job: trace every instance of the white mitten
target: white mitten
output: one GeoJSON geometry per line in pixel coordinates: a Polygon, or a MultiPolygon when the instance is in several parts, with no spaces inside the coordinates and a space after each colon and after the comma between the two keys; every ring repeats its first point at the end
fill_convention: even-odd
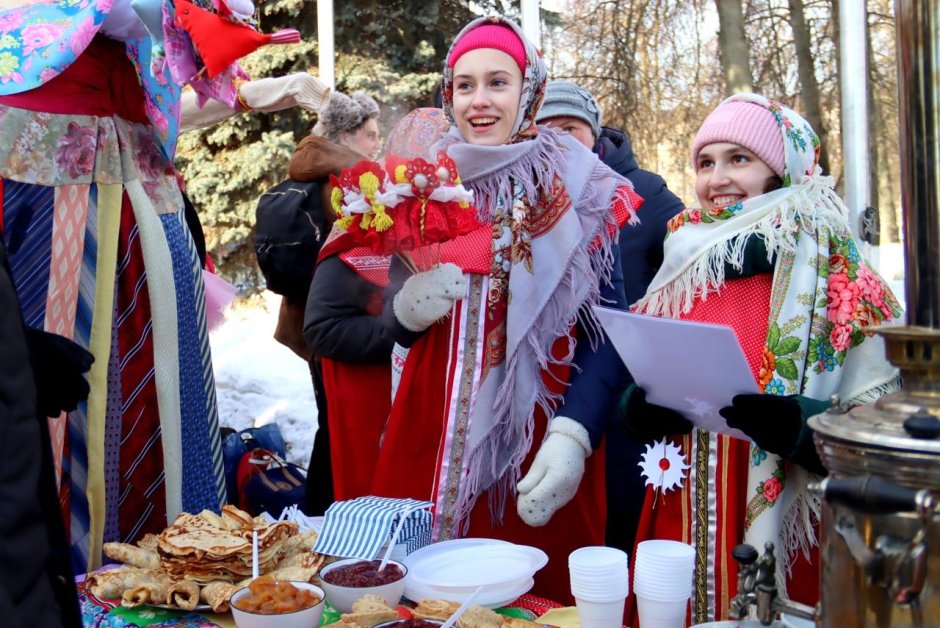
{"type": "Polygon", "coordinates": [[[459,267],[451,263],[447,263],[436,266],[430,270],[418,273],[408,278],[393,299],[393,308],[396,318],[406,328],[414,332],[423,331],[449,312],[454,302],[464,297],[468,287],[468,280],[459,267]]]}
{"type": "Polygon", "coordinates": [[[588,431],[578,422],[566,417],[558,416],[550,421],[547,437],[541,445],[527,474],[518,484],[517,511],[521,519],[530,526],[537,527],[545,525],[555,513],[573,498],[584,473],[585,459],[592,451],[588,431]]]}

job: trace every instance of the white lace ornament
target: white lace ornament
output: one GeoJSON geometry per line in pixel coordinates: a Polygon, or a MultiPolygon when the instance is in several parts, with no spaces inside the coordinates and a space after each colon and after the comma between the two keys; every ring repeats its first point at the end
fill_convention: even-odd
{"type": "Polygon", "coordinates": [[[667,491],[680,487],[686,476],[686,470],[691,466],[686,463],[680,446],[663,439],[647,445],[639,465],[646,480],[645,484],[653,487],[657,499],[667,491]]]}

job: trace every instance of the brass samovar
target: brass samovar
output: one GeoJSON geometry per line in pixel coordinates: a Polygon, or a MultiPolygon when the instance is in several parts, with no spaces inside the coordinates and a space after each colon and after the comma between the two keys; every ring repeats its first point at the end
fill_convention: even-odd
{"type": "MultiPolygon", "coordinates": [[[[809,420],[820,456],[830,475],[815,488],[823,499],[820,533],[821,597],[816,610],[778,598],[773,577],[760,571],[757,549],[739,545],[734,554],[740,563],[739,594],[731,608],[732,616],[744,617],[754,610],[766,626],[778,610],[812,618],[825,628],[940,627],[940,434],[940,138],[940,0],[895,0],[896,13],[902,200],[904,221],[906,325],[882,329],[888,359],[901,370],[902,390],[881,397],[873,404],[847,408],[836,399],[832,409],[809,420]]],[[[773,548],[768,546],[766,555],[772,560],[773,548]]]]}

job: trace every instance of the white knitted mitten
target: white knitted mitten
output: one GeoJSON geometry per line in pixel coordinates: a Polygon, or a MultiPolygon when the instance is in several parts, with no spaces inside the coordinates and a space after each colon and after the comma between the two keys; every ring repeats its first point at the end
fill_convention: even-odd
{"type": "MultiPolygon", "coordinates": [[[[317,111],[329,100],[330,88],[316,77],[304,72],[299,72],[281,76],[258,79],[243,83],[237,90],[242,103],[254,111],[273,112],[297,106],[310,111],[317,111]]],[[[210,99],[200,106],[196,92],[190,88],[182,92],[180,103],[180,132],[208,127],[243,111],[240,104],[236,104],[234,109],[214,99],[210,99]]]]}
{"type": "Polygon", "coordinates": [[[584,472],[586,458],[592,451],[588,433],[584,426],[570,418],[559,416],[550,421],[547,438],[543,441],[527,474],[518,484],[517,511],[521,519],[530,526],[537,527],[545,525],[555,513],[574,497],[584,472]]]}
{"type": "Polygon", "coordinates": [[[408,278],[393,299],[393,310],[398,321],[406,328],[414,332],[423,331],[449,312],[454,302],[464,297],[468,287],[468,281],[460,267],[450,263],[435,266],[430,270],[418,273],[408,278]]]}

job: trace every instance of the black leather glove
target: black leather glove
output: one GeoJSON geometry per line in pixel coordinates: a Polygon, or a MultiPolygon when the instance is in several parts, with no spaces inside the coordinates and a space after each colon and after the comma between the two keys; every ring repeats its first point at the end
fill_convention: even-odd
{"type": "Polygon", "coordinates": [[[659,440],[668,435],[686,434],[692,431],[693,425],[678,412],[674,410],[647,402],[645,390],[632,384],[624,393],[621,399],[619,409],[621,417],[627,429],[638,441],[645,442],[659,440]]]}
{"type": "Polygon", "coordinates": [[[80,401],[87,399],[90,391],[90,387],[84,376],[94,361],[94,356],[81,346],[62,336],[27,327],[26,337],[38,398],[38,409],[44,416],[55,417],[64,411],[73,411],[80,401]]]}
{"type": "Polygon", "coordinates": [[[735,395],[731,405],[720,409],[719,414],[726,419],[728,426],[744,432],[760,448],[794,462],[815,473],[826,474],[825,469],[822,465],[812,439],[812,430],[807,424],[807,419],[827,409],[830,403],[799,395],[782,396],[765,394],[735,395]]]}

